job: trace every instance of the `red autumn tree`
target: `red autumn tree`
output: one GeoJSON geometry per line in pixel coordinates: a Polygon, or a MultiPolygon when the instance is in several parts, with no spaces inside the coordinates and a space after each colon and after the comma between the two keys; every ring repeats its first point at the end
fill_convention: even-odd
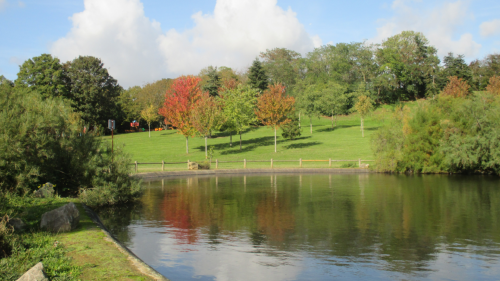
{"type": "Polygon", "coordinates": [[[213,128],[217,125],[220,120],[221,116],[221,110],[214,97],[210,96],[208,92],[204,92],[200,97],[193,107],[192,112],[190,116],[191,122],[200,135],[202,135],[205,139],[205,155],[207,159],[207,138],[213,128]]]}
{"type": "Polygon", "coordinates": [[[257,117],[263,124],[268,126],[274,129],[275,143],[275,153],[276,151],[276,131],[278,127],[289,122],[291,120],[287,117],[294,111],[295,99],[286,95],[286,90],[284,85],[278,83],[270,86],[269,87],[258,100],[257,105],[257,110],[255,113],[257,117]]]}
{"type": "Polygon", "coordinates": [[[196,130],[191,121],[192,110],[196,102],[202,94],[199,84],[201,80],[200,78],[193,76],[181,76],[174,81],[166,93],[164,105],[159,111],[160,114],[165,117],[165,121],[177,128],[178,132],[186,137],[186,153],[189,153],[188,138],[190,136],[195,136],[196,130]]]}

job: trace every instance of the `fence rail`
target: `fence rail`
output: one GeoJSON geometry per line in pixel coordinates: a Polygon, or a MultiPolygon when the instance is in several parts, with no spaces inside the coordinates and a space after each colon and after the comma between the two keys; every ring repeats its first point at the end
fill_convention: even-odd
{"type": "MultiPolygon", "coordinates": [[[[220,163],[243,163],[243,168],[246,169],[247,167],[247,163],[252,162],[270,162],[270,167],[273,168],[275,162],[299,162],[299,167],[302,168],[303,166],[303,162],[328,162],[328,167],[332,167],[332,162],[358,162],[358,167],[362,168],[362,162],[373,162],[376,160],[364,160],[360,159],[354,160],[335,160],[330,158],[325,160],[323,159],[319,160],[309,159],[301,159],[296,160],[277,160],[273,159],[267,160],[248,160],[244,159],[242,160],[224,161],[220,161],[217,159],[215,159],[215,165],[216,165],[215,169],[218,169],[220,163]]],[[[190,163],[193,163],[193,161],[188,160],[181,162],[139,162],[135,161],[135,162],[129,165],[135,165],[135,172],[138,172],[138,165],[160,165],[163,172],[166,164],[187,164],[187,168],[190,169],[190,163]]]]}

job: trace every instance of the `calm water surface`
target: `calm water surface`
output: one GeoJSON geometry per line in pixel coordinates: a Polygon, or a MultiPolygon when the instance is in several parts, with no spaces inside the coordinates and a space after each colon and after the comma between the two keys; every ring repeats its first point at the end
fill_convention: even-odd
{"type": "Polygon", "coordinates": [[[146,191],[139,204],[128,208],[100,210],[99,214],[112,233],[148,264],[172,280],[430,280],[500,280],[500,181],[498,177],[471,176],[408,176],[371,174],[361,175],[315,174],[239,176],[174,178],[144,183],[146,191]]]}

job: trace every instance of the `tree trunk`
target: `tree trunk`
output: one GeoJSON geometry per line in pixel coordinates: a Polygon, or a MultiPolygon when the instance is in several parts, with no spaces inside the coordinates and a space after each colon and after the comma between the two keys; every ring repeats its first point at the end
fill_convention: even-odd
{"type": "Polygon", "coordinates": [[[148,122],[148,126],[149,136],[150,139],[150,124],[148,122]]]}
{"type": "Polygon", "coordinates": [[[333,123],[334,119],[333,121],[334,117],[334,113],[332,109],[332,115],[331,119],[332,125],[331,123],[332,130],[334,126],[333,127],[333,123]]]}
{"type": "Polygon", "coordinates": [[[310,117],[310,132],[312,135],[312,117],[310,117]]]}
{"type": "Polygon", "coordinates": [[[277,147],[276,134],[276,125],[274,129],[275,144],[275,154],[277,152],[276,145],[277,147]]]}
{"type": "Polygon", "coordinates": [[[205,154],[206,160],[208,158],[207,149],[207,136],[205,136],[205,154]]]}
{"type": "Polygon", "coordinates": [[[230,147],[232,147],[232,132],[230,132],[230,147]]]}
{"type": "Polygon", "coordinates": [[[242,134],[240,130],[239,135],[240,133],[240,152],[242,149],[242,138],[241,134],[242,134]]]}
{"type": "Polygon", "coordinates": [[[301,113],[299,110],[299,130],[301,127],[301,113]]]}
{"type": "Polygon", "coordinates": [[[362,117],[361,120],[361,125],[362,137],[364,137],[364,127],[363,129],[364,125],[364,121],[362,117]]]}
{"type": "Polygon", "coordinates": [[[186,153],[189,154],[188,141],[188,137],[186,137],[186,153]]]}
{"type": "Polygon", "coordinates": [[[337,125],[337,115],[335,115],[335,128],[337,125]]]}

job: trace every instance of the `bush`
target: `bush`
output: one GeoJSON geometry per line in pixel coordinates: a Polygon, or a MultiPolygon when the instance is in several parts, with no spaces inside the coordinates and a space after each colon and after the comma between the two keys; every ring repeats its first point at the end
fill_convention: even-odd
{"type": "Polygon", "coordinates": [[[291,121],[282,126],[282,136],[283,138],[293,140],[298,137],[301,136],[301,130],[299,126],[298,116],[293,115],[293,117],[291,117],[291,121]]]}
{"type": "Polygon", "coordinates": [[[466,97],[470,92],[470,87],[466,81],[461,78],[457,78],[456,76],[452,76],[448,77],[449,81],[443,90],[442,94],[447,96],[460,97],[466,97]]]}
{"type": "Polygon", "coordinates": [[[407,107],[396,109],[390,122],[373,135],[373,147],[376,157],[376,166],[379,170],[389,172],[432,173],[448,172],[461,173],[487,173],[500,174],[500,148],[498,144],[500,140],[500,97],[482,93],[478,93],[467,99],[458,99],[444,95],[434,101],[430,100],[422,102],[412,109],[407,107]]]}
{"type": "Polygon", "coordinates": [[[500,76],[492,76],[489,80],[489,84],[486,88],[487,92],[488,92],[493,95],[500,95],[500,76]]]}
{"type": "Polygon", "coordinates": [[[81,190],[96,188],[110,197],[104,201],[110,204],[126,202],[139,195],[139,184],[128,176],[128,166],[129,161],[119,148],[112,156],[111,149],[92,133],[83,133],[83,123],[79,115],[72,110],[67,101],[60,98],[43,98],[37,93],[31,92],[27,89],[21,90],[14,88],[10,91],[0,89],[0,120],[9,120],[0,125],[0,191],[4,191],[19,194],[31,194],[41,183],[50,182],[56,185],[55,191],[59,195],[77,196],[81,190]]]}

